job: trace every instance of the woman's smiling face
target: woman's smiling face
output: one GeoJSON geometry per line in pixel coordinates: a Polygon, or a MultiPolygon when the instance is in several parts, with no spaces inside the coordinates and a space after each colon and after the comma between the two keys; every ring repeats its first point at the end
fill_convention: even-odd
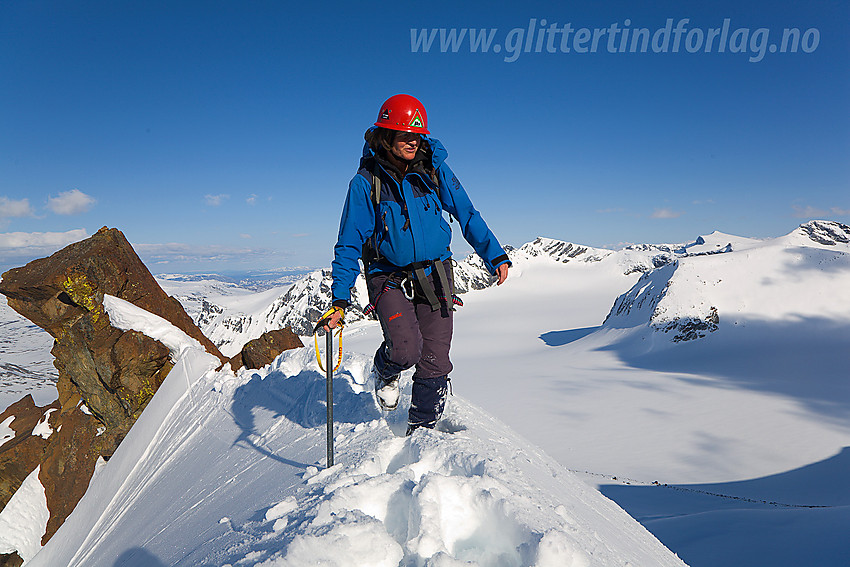
{"type": "Polygon", "coordinates": [[[395,135],[391,151],[394,156],[400,159],[407,161],[412,160],[415,156],[420,144],[420,135],[415,133],[403,132],[398,131],[395,135]]]}

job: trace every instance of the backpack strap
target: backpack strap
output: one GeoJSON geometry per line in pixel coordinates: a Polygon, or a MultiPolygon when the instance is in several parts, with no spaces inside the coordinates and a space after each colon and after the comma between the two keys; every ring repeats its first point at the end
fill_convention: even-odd
{"type": "Polygon", "coordinates": [[[372,175],[372,200],[375,205],[379,205],[381,197],[381,182],[380,177],[376,175],[373,170],[372,175]]]}

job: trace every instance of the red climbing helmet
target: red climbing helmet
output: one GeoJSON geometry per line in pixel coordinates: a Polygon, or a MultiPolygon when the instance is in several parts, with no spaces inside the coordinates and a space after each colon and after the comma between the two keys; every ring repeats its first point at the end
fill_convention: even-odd
{"type": "Polygon", "coordinates": [[[423,134],[429,134],[427,127],[427,114],[424,107],[420,101],[411,95],[399,94],[391,97],[382,104],[375,126],[381,127],[393,130],[423,134]]]}

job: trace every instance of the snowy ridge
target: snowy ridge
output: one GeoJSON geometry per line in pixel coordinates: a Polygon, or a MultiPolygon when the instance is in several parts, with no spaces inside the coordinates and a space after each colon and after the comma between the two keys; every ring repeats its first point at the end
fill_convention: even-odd
{"type": "Polygon", "coordinates": [[[696,255],[704,255],[730,252],[734,250],[738,251],[758,245],[762,240],[736,236],[720,232],[721,231],[715,231],[710,234],[705,236],[700,236],[692,243],[684,245],[676,249],[676,254],[685,256],[696,255]]]}
{"type": "MultiPolygon", "coordinates": [[[[404,415],[392,415],[389,424],[380,417],[366,379],[370,357],[350,352],[335,381],[336,467],[321,471],[314,464],[324,459],[324,384],[309,347],[285,353],[269,368],[259,372],[205,371],[177,365],[165,382],[166,391],[191,382],[191,392],[178,398],[171,391],[169,410],[160,424],[141,420],[96,478],[76,510],[30,566],[111,567],[131,549],[142,549],[161,564],[177,566],[247,564],[269,567],[296,565],[448,566],[453,565],[645,565],[679,567],[683,564],[622,510],[488,415],[454,396],[440,429],[402,437],[404,415]]],[[[404,379],[404,401],[409,401],[410,380],[404,379]]]]}

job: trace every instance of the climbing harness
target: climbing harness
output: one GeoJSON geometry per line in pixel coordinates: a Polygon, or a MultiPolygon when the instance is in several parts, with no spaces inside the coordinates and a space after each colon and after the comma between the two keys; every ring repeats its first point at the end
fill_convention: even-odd
{"type": "MultiPolygon", "coordinates": [[[[383,287],[374,300],[364,308],[364,313],[367,317],[375,312],[378,302],[385,293],[392,289],[399,289],[408,301],[413,301],[416,294],[415,282],[419,282],[419,289],[433,311],[440,309],[444,304],[448,310],[455,310],[455,306],[462,307],[464,302],[455,293],[450,293],[450,301],[445,293],[438,295],[434,287],[424,273],[429,263],[413,264],[407,269],[400,270],[392,273],[387,279],[383,287]]],[[[442,261],[437,260],[431,263],[436,279],[443,290],[449,289],[453,290],[453,286],[448,285],[450,281],[442,261]]]]}

